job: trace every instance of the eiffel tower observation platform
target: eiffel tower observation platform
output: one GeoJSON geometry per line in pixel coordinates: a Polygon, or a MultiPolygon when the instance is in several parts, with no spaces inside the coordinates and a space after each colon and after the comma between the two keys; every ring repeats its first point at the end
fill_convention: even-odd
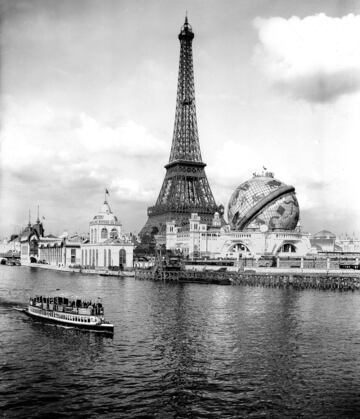
{"type": "Polygon", "coordinates": [[[165,166],[166,174],[158,197],[155,205],[148,208],[148,219],[139,236],[161,234],[165,232],[166,222],[175,220],[178,225],[186,225],[192,213],[197,213],[200,217],[202,222],[211,225],[215,213],[218,212],[223,223],[223,206],[216,205],[205,171],[206,164],[202,161],[197,125],[193,68],[192,45],[194,34],[186,16],[184,25],[183,25],[178,36],[180,43],[180,56],[175,119],[173,137],[169,161],[165,166]]]}

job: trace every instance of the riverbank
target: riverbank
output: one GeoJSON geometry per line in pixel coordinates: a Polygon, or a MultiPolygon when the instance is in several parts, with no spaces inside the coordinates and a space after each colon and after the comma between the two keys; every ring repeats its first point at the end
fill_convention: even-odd
{"type": "MultiPolygon", "coordinates": [[[[273,267],[245,267],[243,272],[263,274],[311,274],[309,275],[316,274],[322,275],[331,274],[342,275],[342,274],[360,277],[360,271],[348,269],[333,269],[299,268],[279,267],[281,268],[273,267]]],[[[205,265],[199,266],[188,265],[184,267],[186,271],[218,271],[222,268],[219,266],[214,267],[205,265]]],[[[230,266],[226,267],[226,271],[232,273],[237,272],[241,272],[240,267],[230,266]]]]}
{"type": "Polygon", "coordinates": [[[37,268],[42,269],[54,271],[65,272],[69,272],[90,275],[110,276],[119,277],[129,277],[134,276],[134,271],[113,271],[105,269],[91,269],[77,268],[61,266],[56,266],[48,264],[30,263],[32,264],[22,264],[21,266],[33,268],[37,268]]]}

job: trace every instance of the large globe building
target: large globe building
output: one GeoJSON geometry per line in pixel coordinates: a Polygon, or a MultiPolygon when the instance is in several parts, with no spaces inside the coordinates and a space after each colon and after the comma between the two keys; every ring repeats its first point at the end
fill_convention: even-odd
{"type": "Polygon", "coordinates": [[[228,206],[228,219],[230,230],[227,234],[227,239],[224,244],[225,254],[256,257],[267,256],[304,256],[312,250],[308,234],[302,232],[300,226],[300,210],[294,187],[275,179],[272,172],[263,172],[259,174],[255,173],[252,178],[240,184],[234,191],[230,198],[228,206]]]}
{"type": "Polygon", "coordinates": [[[233,193],[230,199],[228,207],[228,217],[229,223],[232,229],[238,231],[246,229],[256,230],[260,229],[264,231],[283,230],[294,230],[298,224],[299,218],[299,205],[295,193],[295,188],[285,184],[275,179],[272,173],[267,172],[259,175],[254,174],[253,178],[239,185],[233,193]]]}
{"type": "Polygon", "coordinates": [[[250,179],[240,184],[231,195],[228,206],[228,224],[224,226],[218,222],[215,214],[212,225],[208,226],[201,222],[197,214],[192,214],[189,220],[189,227],[184,228],[176,225],[175,221],[167,223],[166,245],[168,249],[180,251],[190,256],[194,255],[214,257],[247,258],[259,259],[267,256],[271,261],[275,257],[302,258],[312,251],[308,233],[301,232],[300,221],[300,211],[294,187],[277,180],[271,172],[264,172],[255,175],[250,179]]]}

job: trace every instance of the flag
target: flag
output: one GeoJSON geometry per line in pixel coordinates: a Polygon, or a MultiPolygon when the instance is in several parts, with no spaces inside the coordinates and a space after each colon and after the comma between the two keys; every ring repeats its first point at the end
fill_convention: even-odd
{"type": "Polygon", "coordinates": [[[45,217],[43,216],[42,215],[42,219],[45,220],[45,217]]]}
{"type": "Polygon", "coordinates": [[[268,170],[267,169],[264,165],[263,168],[264,170],[268,170]]]}
{"type": "Polygon", "coordinates": [[[105,191],[105,194],[109,195],[109,192],[107,188],[105,191]]]}

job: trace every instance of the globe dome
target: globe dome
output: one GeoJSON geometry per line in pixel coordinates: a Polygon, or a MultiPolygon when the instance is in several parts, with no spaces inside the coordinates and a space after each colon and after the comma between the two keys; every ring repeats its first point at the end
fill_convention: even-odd
{"type": "Polygon", "coordinates": [[[295,193],[294,187],[285,184],[275,179],[271,172],[260,175],[255,174],[253,178],[243,183],[236,188],[231,197],[228,206],[228,220],[232,229],[239,231],[246,229],[259,230],[263,232],[270,230],[295,230],[299,219],[299,205],[295,193]]]}

